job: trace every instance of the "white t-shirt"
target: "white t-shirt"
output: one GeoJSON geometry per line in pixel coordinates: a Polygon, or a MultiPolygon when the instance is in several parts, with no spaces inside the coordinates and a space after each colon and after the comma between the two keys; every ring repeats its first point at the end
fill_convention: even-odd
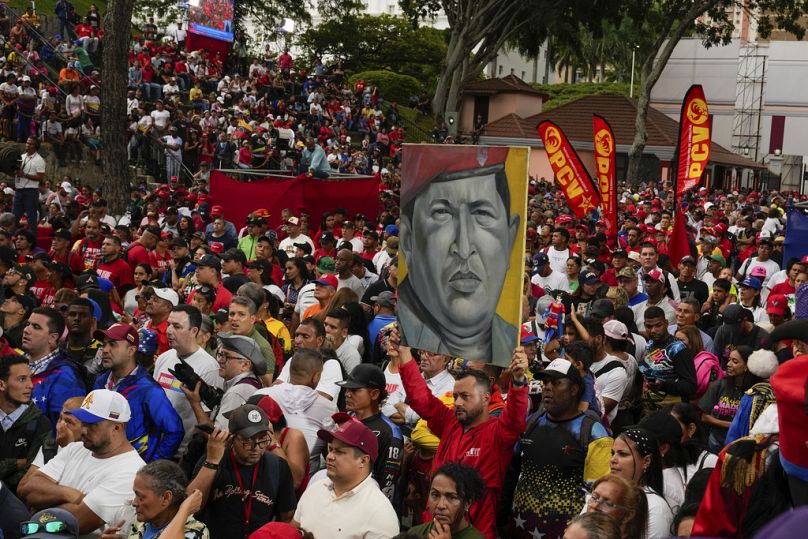
{"type": "MultiPolygon", "coordinates": [[[[337,382],[343,381],[342,371],[338,360],[334,359],[329,359],[324,362],[319,384],[316,389],[317,391],[325,394],[331,396],[332,401],[335,401],[341,389],[337,384],[337,382]]],[[[290,376],[290,367],[291,361],[286,361],[278,379],[284,382],[289,382],[290,376]]]]}
{"type": "Polygon", "coordinates": [[[356,366],[360,364],[362,360],[357,348],[347,340],[346,340],[337,348],[336,353],[345,370],[346,373],[350,374],[356,366]]]}
{"type": "Polygon", "coordinates": [[[548,256],[550,265],[553,270],[562,274],[562,275],[566,275],[566,265],[567,261],[570,257],[570,252],[568,248],[562,251],[556,250],[554,246],[550,246],[545,251],[548,256]]]}
{"type": "Polygon", "coordinates": [[[279,250],[285,251],[289,257],[294,257],[296,250],[295,243],[307,243],[311,246],[312,252],[316,249],[313,242],[308,236],[303,234],[299,234],[296,238],[288,237],[282,240],[279,246],[279,250]]]}
{"type": "Polygon", "coordinates": [[[160,130],[164,130],[167,128],[170,118],[170,112],[164,108],[162,111],[156,110],[152,111],[150,115],[154,122],[155,127],[160,130]]]}
{"type": "MultiPolygon", "coordinates": [[[[182,454],[190,439],[197,421],[190,404],[181,389],[182,384],[167,369],[173,369],[179,362],[178,356],[175,349],[170,349],[159,356],[155,363],[153,377],[163,388],[170,402],[182,420],[185,431],[184,438],[178,449],[177,456],[182,454]]],[[[197,351],[184,359],[207,384],[222,389],[225,383],[218,373],[218,362],[201,347],[197,351]]]]}
{"type": "Polygon", "coordinates": [[[538,273],[534,274],[531,279],[531,284],[535,285],[543,289],[547,292],[554,290],[560,290],[569,292],[569,281],[565,273],[557,272],[559,271],[552,270],[548,276],[543,277],[538,273]]]}
{"type": "Polygon", "coordinates": [[[400,373],[392,373],[388,364],[384,370],[384,374],[386,382],[386,389],[388,396],[381,409],[382,413],[389,417],[399,412],[394,405],[406,401],[406,393],[404,389],[400,373]]]}
{"type": "Polygon", "coordinates": [[[81,442],[73,442],[65,447],[52,459],[39,470],[63,486],[74,488],[85,494],[83,503],[107,524],[114,525],[115,514],[123,504],[134,497],[132,488],[135,474],[146,464],[134,449],[125,453],[105,459],[95,458],[90,450],[86,449],[81,442]]]}
{"type": "Polygon", "coordinates": [[[647,498],[649,515],[646,535],[647,539],[664,539],[670,537],[670,529],[673,519],[673,514],[671,509],[664,497],[654,492],[650,488],[646,487],[644,489],[647,498]]]}
{"type": "Polygon", "coordinates": [[[605,412],[604,399],[609,398],[617,403],[607,415],[607,419],[611,422],[617,415],[619,404],[627,387],[628,381],[627,369],[629,365],[618,358],[607,354],[603,360],[593,363],[590,368],[591,372],[595,375],[595,390],[596,396],[601,405],[601,407],[605,412]],[[611,362],[618,362],[624,367],[617,367],[599,376],[597,374],[611,362]]]}
{"type": "Polygon", "coordinates": [[[772,275],[780,271],[780,266],[774,261],[770,259],[765,261],[760,261],[757,256],[753,258],[748,258],[742,265],[739,270],[743,278],[745,278],[751,275],[751,270],[756,267],[763,267],[766,271],[766,276],[763,282],[763,287],[767,286],[772,275]]]}

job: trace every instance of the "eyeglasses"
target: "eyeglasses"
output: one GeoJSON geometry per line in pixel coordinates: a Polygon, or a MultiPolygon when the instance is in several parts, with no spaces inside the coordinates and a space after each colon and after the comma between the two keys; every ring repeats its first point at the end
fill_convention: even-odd
{"type": "Polygon", "coordinates": [[[589,505],[593,507],[602,506],[609,510],[615,510],[613,509],[623,508],[623,506],[616,504],[609,500],[600,497],[595,494],[592,494],[588,502],[589,505]]]}
{"type": "Polygon", "coordinates": [[[259,440],[245,439],[241,437],[235,437],[244,447],[244,448],[249,450],[258,448],[259,449],[263,449],[267,447],[271,442],[271,438],[266,438],[259,440]]]}
{"type": "Polygon", "coordinates": [[[244,360],[245,358],[237,356],[228,355],[223,351],[218,351],[216,354],[216,359],[219,361],[226,362],[231,360],[238,361],[244,360]]]}
{"type": "Polygon", "coordinates": [[[28,535],[43,531],[47,533],[59,533],[67,530],[68,527],[66,523],[57,520],[53,520],[42,524],[40,522],[32,521],[24,522],[20,524],[20,530],[22,535],[28,535]]]}

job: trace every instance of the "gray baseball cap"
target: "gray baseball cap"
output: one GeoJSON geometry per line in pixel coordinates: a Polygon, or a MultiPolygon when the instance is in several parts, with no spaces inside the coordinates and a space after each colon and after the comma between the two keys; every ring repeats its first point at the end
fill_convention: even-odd
{"type": "Polygon", "coordinates": [[[267,370],[266,360],[258,344],[253,338],[224,332],[221,332],[216,335],[225,349],[235,352],[241,355],[252,362],[255,374],[260,375],[266,374],[267,370]]]}

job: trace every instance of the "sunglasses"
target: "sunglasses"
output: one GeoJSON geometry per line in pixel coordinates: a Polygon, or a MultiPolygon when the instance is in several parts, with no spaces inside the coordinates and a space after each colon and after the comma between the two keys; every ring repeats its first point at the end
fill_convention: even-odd
{"type": "Polygon", "coordinates": [[[22,535],[28,535],[43,531],[47,533],[59,533],[67,530],[68,527],[66,523],[57,520],[53,520],[43,524],[39,522],[33,521],[24,522],[20,524],[20,530],[22,535]]]}

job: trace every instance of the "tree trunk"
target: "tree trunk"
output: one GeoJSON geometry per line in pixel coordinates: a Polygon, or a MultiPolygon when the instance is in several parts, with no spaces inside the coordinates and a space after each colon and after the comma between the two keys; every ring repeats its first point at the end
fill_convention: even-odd
{"type": "Polygon", "coordinates": [[[465,47],[465,41],[460,30],[453,30],[450,37],[446,55],[446,64],[441,72],[436,88],[432,103],[432,111],[435,118],[444,117],[447,110],[447,104],[450,87],[454,78],[455,71],[460,71],[465,47]]]}
{"type": "Polygon", "coordinates": [[[101,100],[103,107],[101,130],[104,148],[102,154],[103,172],[106,179],[104,186],[104,195],[110,205],[110,213],[120,216],[124,213],[129,196],[130,182],[127,147],[128,143],[126,106],[127,86],[127,63],[134,0],[110,0],[104,19],[103,25],[105,36],[102,58],[103,81],[101,91],[101,100]]]}
{"type": "MultiPolygon", "coordinates": [[[[464,68],[459,66],[452,74],[451,84],[447,93],[446,99],[445,110],[447,112],[457,112],[459,109],[459,103],[464,77],[464,68]]],[[[463,62],[464,67],[466,63],[468,62],[463,62]]]]}

